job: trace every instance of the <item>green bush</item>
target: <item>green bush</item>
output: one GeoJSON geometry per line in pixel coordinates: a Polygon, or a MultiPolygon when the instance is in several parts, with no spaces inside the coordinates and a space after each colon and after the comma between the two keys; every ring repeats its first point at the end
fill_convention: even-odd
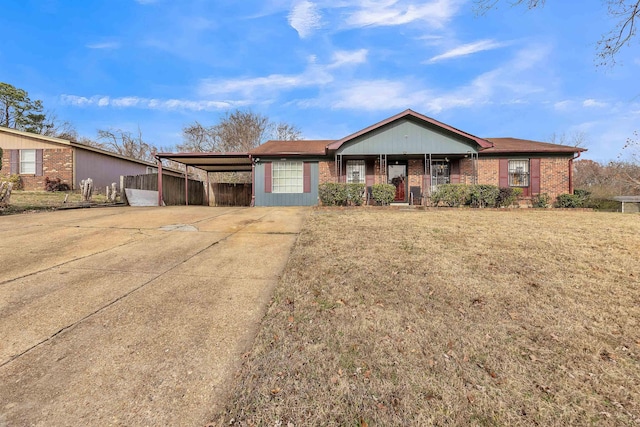
{"type": "Polygon", "coordinates": [[[469,186],[469,198],[468,203],[473,207],[479,208],[490,207],[495,207],[499,193],[499,188],[493,185],[479,184],[469,186]]]}
{"type": "Polygon", "coordinates": [[[2,170],[2,162],[1,160],[3,156],[3,150],[4,149],[0,148],[0,170],[2,170]]]}
{"type": "Polygon", "coordinates": [[[388,205],[393,201],[395,197],[396,187],[391,184],[373,184],[372,187],[372,198],[379,204],[384,205],[388,205]]]}
{"type": "Polygon", "coordinates": [[[13,174],[11,175],[3,175],[5,176],[0,175],[0,181],[4,181],[13,183],[13,190],[21,190],[23,189],[23,185],[20,174],[13,174]]]}
{"type": "Polygon", "coordinates": [[[617,212],[621,210],[621,202],[614,200],[594,198],[590,198],[583,203],[583,207],[603,211],[617,212]]]}
{"type": "Polygon", "coordinates": [[[453,207],[464,205],[469,197],[469,187],[464,184],[443,184],[438,186],[437,190],[431,195],[431,201],[435,207],[441,203],[446,206],[453,207]]]}
{"type": "Polygon", "coordinates": [[[347,190],[345,184],[339,183],[324,183],[319,185],[318,189],[319,191],[319,197],[323,205],[328,206],[344,206],[347,202],[347,190]]]}
{"type": "Polygon", "coordinates": [[[361,206],[363,204],[363,200],[365,188],[365,184],[351,183],[349,184],[342,184],[346,186],[347,201],[349,205],[361,206]]]}
{"type": "Polygon", "coordinates": [[[515,204],[520,196],[523,194],[522,188],[514,187],[500,187],[499,190],[499,194],[496,203],[498,207],[509,207],[515,204]]]}
{"type": "Polygon", "coordinates": [[[542,193],[537,195],[533,196],[532,201],[532,207],[535,208],[548,208],[550,205],[550,196],[546,193],[542,193]]]}
{"type": "Polygon", "coordinates": [[[558,196],[554,205],[557,208],[578,208],[583,207],[584,201],[583,197],[581,195],[571,194],[562,194],[558,196]]]}

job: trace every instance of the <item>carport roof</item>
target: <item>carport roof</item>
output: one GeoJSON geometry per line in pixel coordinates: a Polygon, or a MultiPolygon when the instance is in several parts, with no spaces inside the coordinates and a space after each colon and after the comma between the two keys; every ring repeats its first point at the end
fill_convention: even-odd
{"type": "Polygon", "coordinates": [[[222,153],[210,152],[183,152],[179,153],[158,153],[155,157],[159,160],[165,159],[204,170],[208,172],[250,172],[252,169],[252,162],[249,153],[243,152],[222,153]]]}

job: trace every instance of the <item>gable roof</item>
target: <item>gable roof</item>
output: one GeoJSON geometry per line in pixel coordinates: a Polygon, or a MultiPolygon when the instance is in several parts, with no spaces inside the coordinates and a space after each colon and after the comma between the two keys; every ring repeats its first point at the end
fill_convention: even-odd
{"type": "Polygon", "coordinates": [[[412,119],[428,123],[472,141],[478,144],[481,149],[492,147],[492,143],[482,138],[477,137],[429,117],[418,113],[410,109],[408,109],[402,112],[359,131],[339,140],[333,142],[327,147],[329,151],[337,150],[344,144],[358,137],[380,128],[391,123],[401,119],[412,119]]]}
{"type": "Polygon", "coordinates": [[[292,141],[270,140],[250,151],[250,154],[255,157],[260,155],[265,156],[273,155],[274,156],[286,156],[322,155],[322,156],[326,155],[327,147],[334,140],[296,140],[292,141]]]}
{"type": "Polygon", "coordinates": [[[485,138],[493,144],[493,147],[483,150],[481,154],[500,153],[573,153],[586,151],[586,149],[582,148],[557,144],[508,137],[504,138],[485,138]]]}
{"type": "Polygon", "coordinates": [[[0,126],[0,131],[3,132],[21,136],[59,145],[86,150],[112,157],[152,167],[158,166],[155,163],[126,156],[106,150],[88,145],[73,141],[29,132],[21,131],[16,129],[0,126]]]}

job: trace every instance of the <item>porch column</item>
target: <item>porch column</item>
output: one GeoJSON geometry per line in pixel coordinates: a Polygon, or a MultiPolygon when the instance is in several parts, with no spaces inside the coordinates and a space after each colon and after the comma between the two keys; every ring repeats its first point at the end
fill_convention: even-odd
{"type": "Polygon", "coordinates": [[[160,158],[157,158],[158,176],[158,206],[163,206],[163,185],[162,187],[163,181],[162,162],[160,158]]]}

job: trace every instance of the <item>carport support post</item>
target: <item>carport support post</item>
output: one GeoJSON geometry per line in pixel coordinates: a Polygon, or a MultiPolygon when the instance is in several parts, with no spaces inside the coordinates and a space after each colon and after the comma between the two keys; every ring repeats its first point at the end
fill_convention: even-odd
{"type": "Polygon", "coordinates": [[[188,206],[188,165],[185,165],[185,205],[188,206]]]}
{"type": "Polygon", "coordinates": [[[163,206],[163,185],[162,187],[163,177],[162,166],[162,162],[160,158],[155,158],[157,159],[158,173],[158,206],[163,206]]]}

